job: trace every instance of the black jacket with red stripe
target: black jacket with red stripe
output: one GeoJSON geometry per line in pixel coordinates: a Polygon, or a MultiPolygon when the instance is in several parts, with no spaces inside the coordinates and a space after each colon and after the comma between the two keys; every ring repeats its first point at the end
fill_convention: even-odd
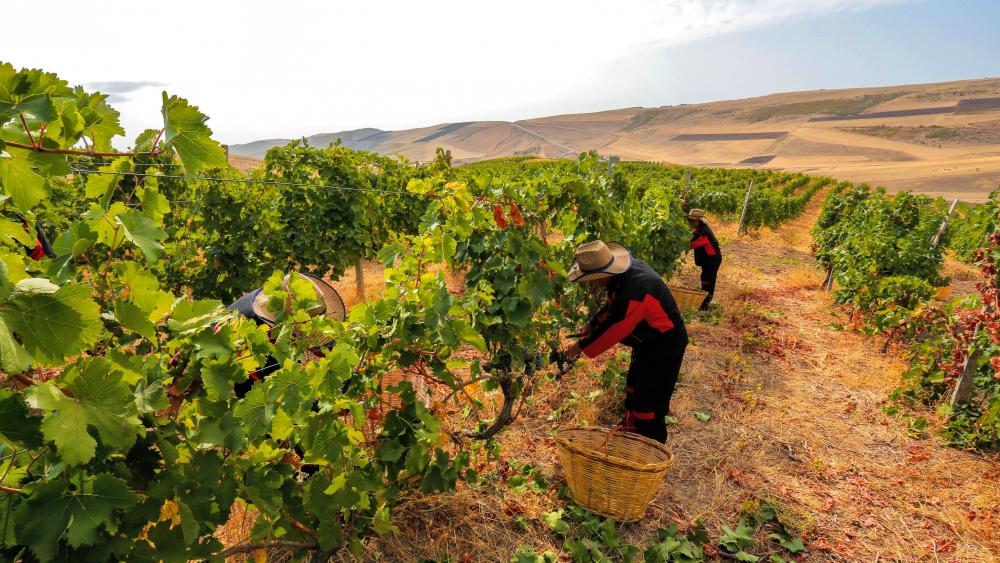
{"type": "Polygon", "coordinates": [[[694,252],[695,265],[701,266],[716,261],[721,261],[722,255],[720,246],[713,232],[709,226],[702,221],[699,226],[694,232],[690,245],[694,252]]]}
{"type": "Polygon", "coordinates": [[[592,331],[578,342],[584,354],[593,359],[619,342],[630,347],[662,344],[671,337],[686,341],[687,334],[682,316],[665,282],[649,265],[640,260],[633,260],[630,269],[623,273],[614,276],[607,287],[609,300],[591,322],[592,331]]]}
{"type": "MultiPolygon", "coordinates": [[[[27,256],[35,260],[40,260],[45,257],[52,258],[57,257],[40,225],[36,223],[35,228],[36,243],[34,247],[23,247],[27,256]]],[[[18,222],[20,222],[26,232],[31,232],[29,224],[26,218],[15,210],[14,214],[18,222]]]]}

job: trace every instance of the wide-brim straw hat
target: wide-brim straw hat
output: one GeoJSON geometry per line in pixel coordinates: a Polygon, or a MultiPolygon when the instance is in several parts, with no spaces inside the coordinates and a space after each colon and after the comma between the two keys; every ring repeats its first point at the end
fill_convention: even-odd
{"type": "MultiPolygon", "coordinates": [[[[334,288],[318,277],[303,273],[298,273],[299,276],[311,282],[317,298],[320,304],[307,311],[311,317],[323,315],[334,320],[343,321],[346,317],[346,310],[343,300],[334,288]]],[[[253,299],[252,306],[254,313],[259,317],[269,323],[274,323],[276,318],[274,314],[268,310],[267,304],[270,296],[261,290],[253,299]]],[[[284,290],[288,290],[290,276],[286,275],[282,283],[284,290]]]]}
{"type": "Polygon", "coordinates": [[[568,273],[569,281],[576,282],[604,278],[623,273],[630,268],[632,261],[631,253],[625,246],[617,242],[605,242],[598,240],[583,244],[576,248],[575,253],[576,257],[568,273]]]}
{"type": "Polygon", "coordinates": [[[689,211],[687,218],[690,220],[703,221],[705,217],[705,212],[700,209],[694,208],[689,211]]]}

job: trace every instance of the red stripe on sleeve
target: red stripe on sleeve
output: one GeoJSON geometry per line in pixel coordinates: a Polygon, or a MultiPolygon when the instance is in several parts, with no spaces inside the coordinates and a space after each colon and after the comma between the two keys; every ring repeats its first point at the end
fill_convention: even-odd
{"type": "Polygon", "coordinates": [[[644,319],[644,314],[642,303],[633,300],[629,300],[628,307],[623,319],[612,325],[602,334],[582,350],[587,357],[593,358],[601,354],[626,337],[633,331],[636,325],[644,319]]]}
{"type": "Polygon", "coordinates": [[[655,413],[651,411],[631,411],[634,418],[638,420],[649,421],[655,419],[655,413]]]}
{"type": "Polygon", "coordinates": [[[40,260],[44,255],[44,250],[40,241],[38,241],[35,248],[28,253],[29,257],[35,260],[40,260]]]}
{"type": "Polygon", "coordinates": [[[663,308],[660,302],[651,295],[647,294],[643,300],[643,306],[645,310],[645,319],[650,326],[662,332],[670,330],[675,326],[663,308]]]}
{"type": "Polygon", "coordinates": [[[717,254],[715,250],[710,241],[705,234],[691,242],[691,248],[697,248],[703,246],[705,247],[706,252],[709,256],[713,256],[717,254]]]}

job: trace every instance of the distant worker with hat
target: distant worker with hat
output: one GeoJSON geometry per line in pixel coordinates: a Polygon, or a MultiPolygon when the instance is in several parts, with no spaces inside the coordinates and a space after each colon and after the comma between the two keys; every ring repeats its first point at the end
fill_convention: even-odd
{"type": "MultiPolygon", "coordinates": [[[[335,289],[319,277],[303,273],[297,273],[299,277],[311,283],[317,303],[306,311],[310,317],[324,316],[336,320],[343,321],[346,317],[345,303],[335,289]]],[[[264,287],[260,287],[240,297],[226,308],[252,320],[259,326],[273,327],[276,322],[276,315],[268,309],[269,295],[264,291],[264,287]]],[[[253,384],[279,369],[281,365],[272,357],[268,357],[264,365],[251,373],[246,381],[236,384],[235,388],[236,396],[242,398],[249,391],[253,384]]],[[[290,275],[283,277],[282,288],[287,292],[289,287],[290,275]]]]}
{"type": "Polygon", "coordinates": [[[700,280],[702,289],[708,293],[701,306],[701,310],[708,310],[715,292],[717,276],[722,262],[722,255],[720,246],[713,232],[705,221],[705,212],[700,209],[691,209],[688,215],[688,221],[693,233],[690,246],[694,251],[695,264],[701,268],[700,280]]]}
{"type": "Polygon", "coordinates": [[[581,352],[592,359],[619,343],[633,348],[627,377],[623,429],[664,443],[667,437],[666,418],[669,411],[670,400],[676,385],[688,339],[682,316],[663,278],[644,262],[633,258],[629,250],[619,243],[596,240],[576,247],[574,263],[568,273],[569,281],[589,283],[593,287],[607,290],[607,302],[577,335],[579,339],[562,350],[565,357],[577,357],[581,352]]]}

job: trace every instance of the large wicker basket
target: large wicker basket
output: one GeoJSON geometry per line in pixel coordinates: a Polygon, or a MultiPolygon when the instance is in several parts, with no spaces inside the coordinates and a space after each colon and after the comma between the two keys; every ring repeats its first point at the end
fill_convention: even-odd
{"type": "Polygon", "coordinates": [[[577,504],[598,514],[626,522],[640,519],[657,491],[664,476],[673,463],[673,457],[665,445],[640,435],[621,431],[582,427],[560,430],[555,439],[571,496],[577,504]]]}
{"type": "Polygon", "coordinates": [[[699,289],[692,289],[675,286],[668,286],[671,293],[680,310],[682,311],[700,308],[708,293],[699,289]]]}

